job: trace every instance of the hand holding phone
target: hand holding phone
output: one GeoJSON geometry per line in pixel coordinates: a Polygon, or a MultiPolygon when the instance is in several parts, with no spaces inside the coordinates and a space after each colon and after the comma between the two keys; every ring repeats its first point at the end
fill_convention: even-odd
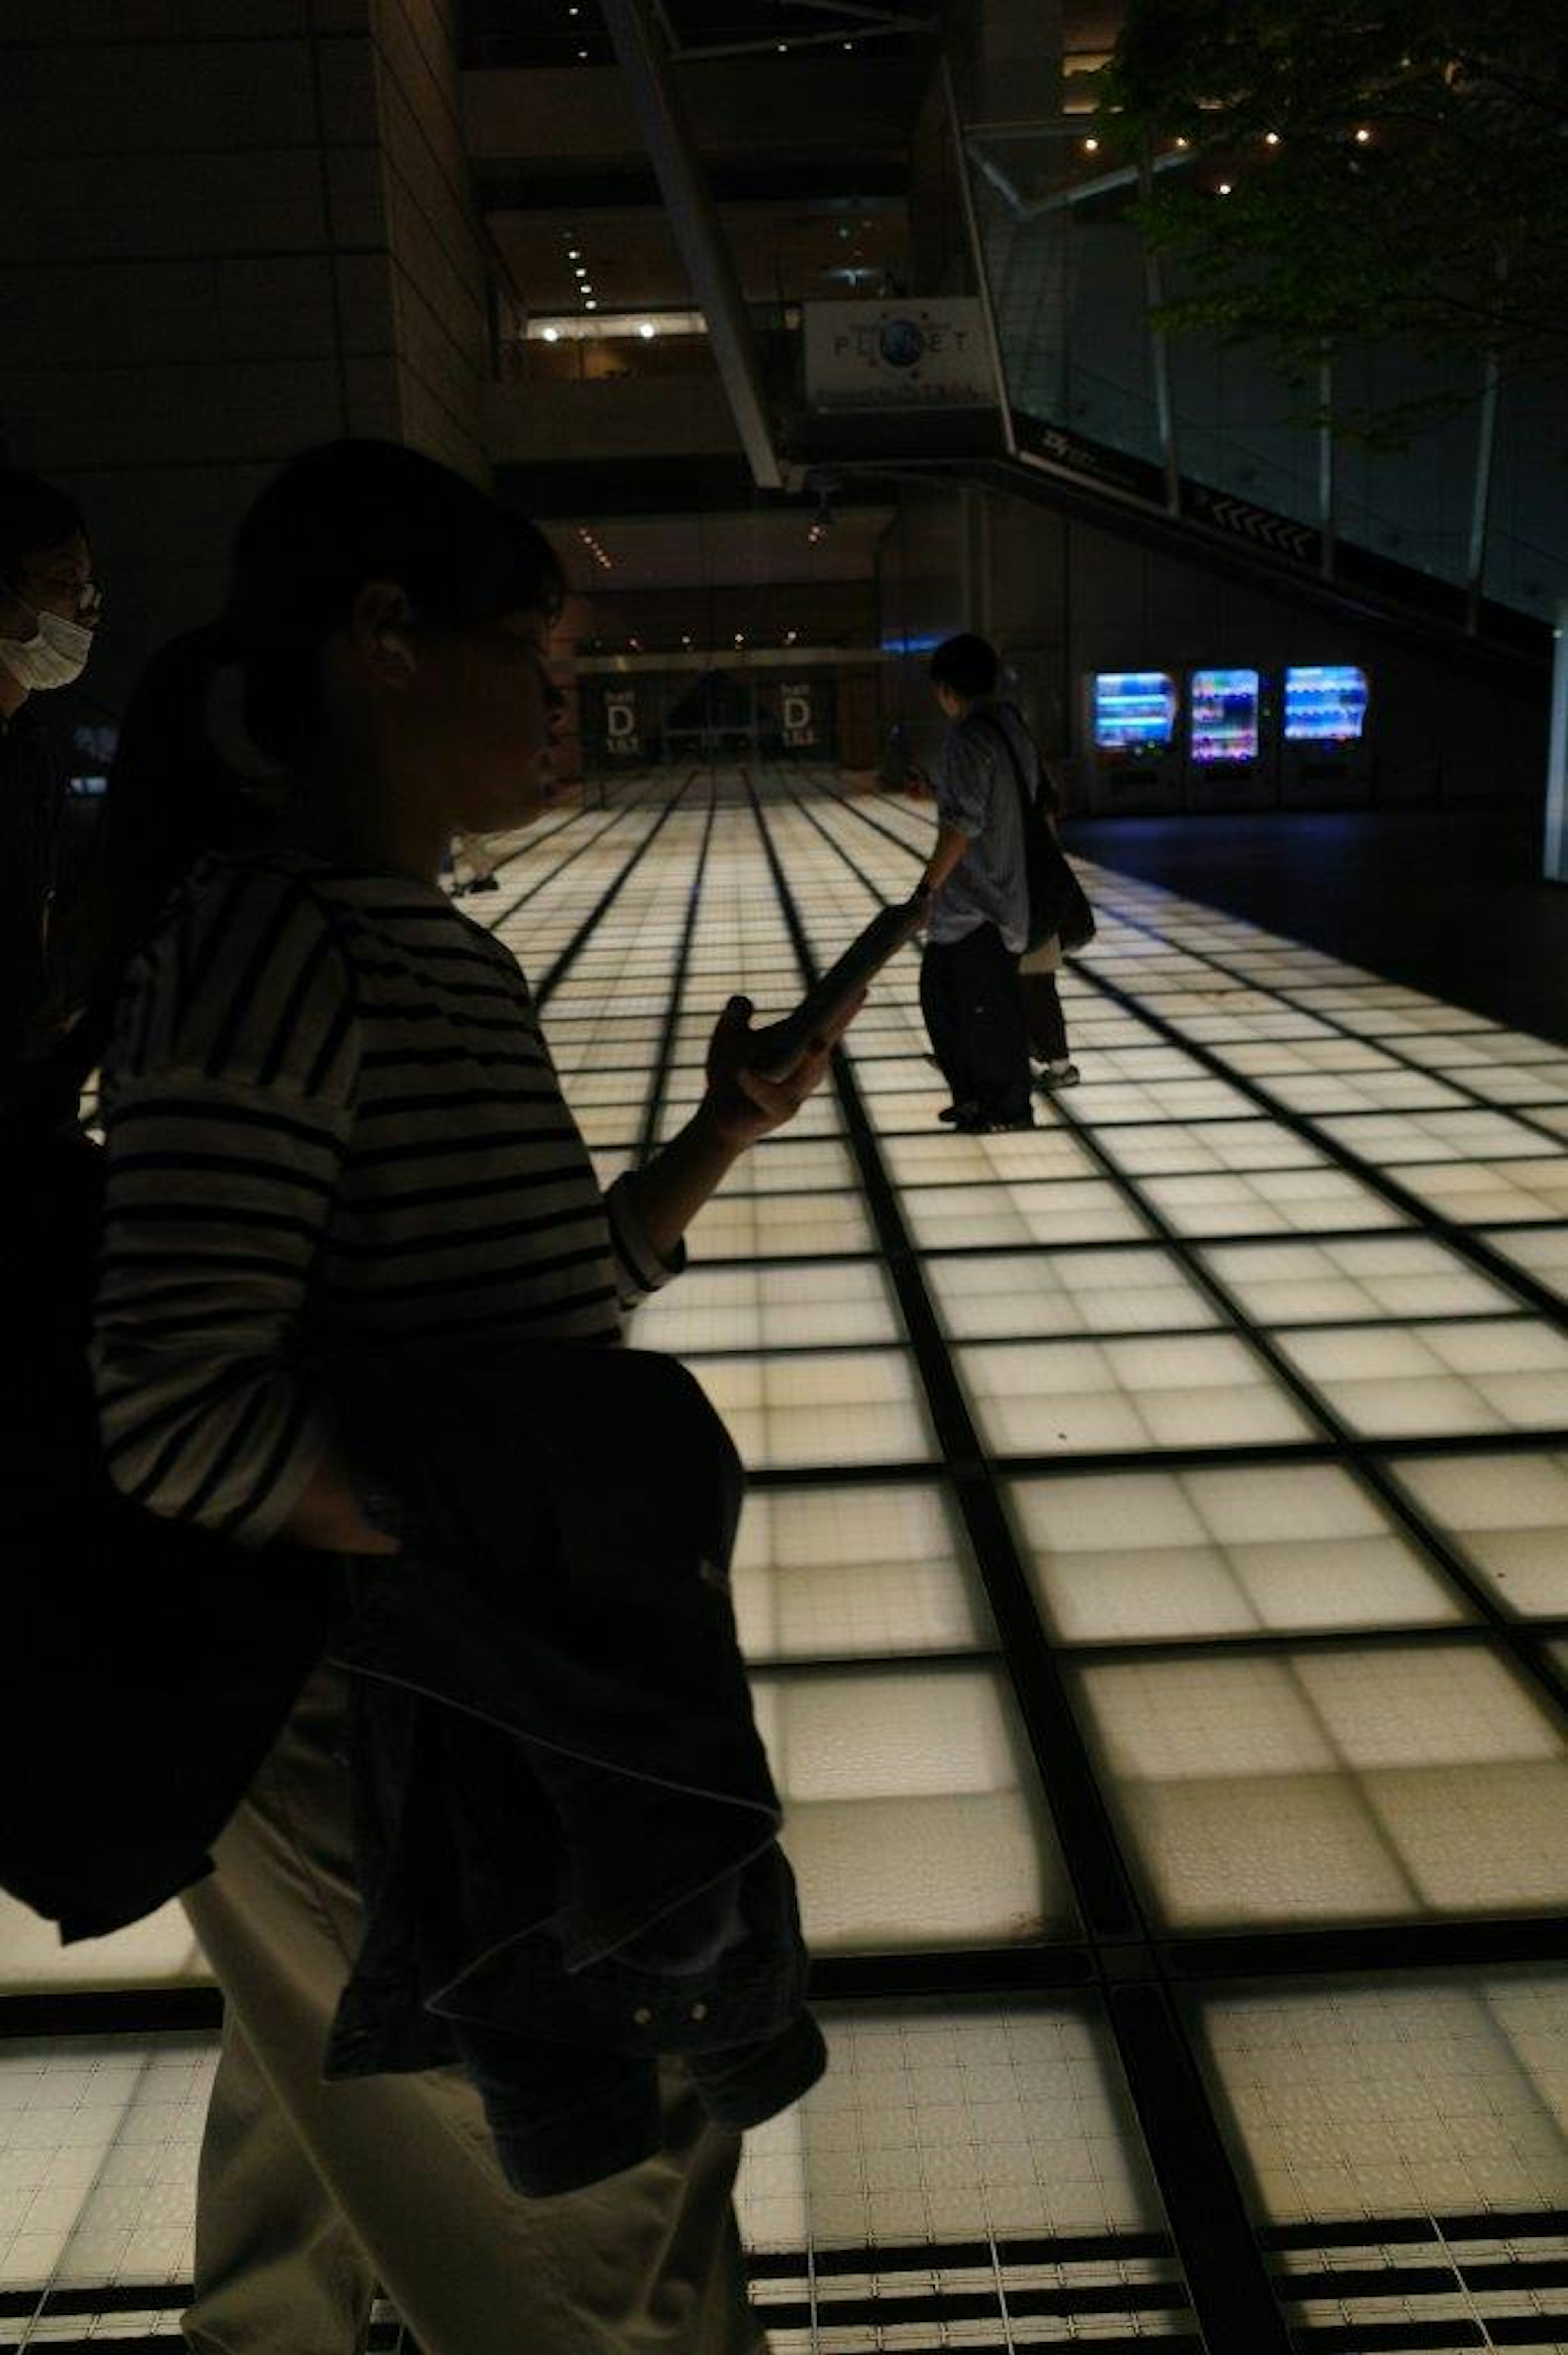
{"type": "Polygon", "coordinates": [[[790,1015],[752,1032],[746,1058],[747,1066],[767,1079],[783,1079],[799,1063],[816,1039],[832,1033],[849,1010],[863,995],[869,982],[897,951],[914,938],[926,919],[927,896],[922,889],[906,900],[881,910],[830,969],[809,990],[790,1015]]]}

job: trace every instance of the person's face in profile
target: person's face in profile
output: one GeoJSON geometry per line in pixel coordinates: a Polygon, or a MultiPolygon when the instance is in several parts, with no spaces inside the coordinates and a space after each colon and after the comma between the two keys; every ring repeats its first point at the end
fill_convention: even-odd
{"type": "Polygon", "coordinates": [[[452,774],[462,777],[462,825],[479,833],[524,825],[542,808],[554,746],[561,731],[567,700],[553,674],[548,655],[549,621],[545,614],[518,609],[455,637],[442,649],[437,700],[441,732],[449,738],[452,774]]]}
{"type": "Polygon", "coordinates": [[[97,629],[101,609],[101,593],[93,581],[91,553],[85,536],[78,531],[56,545],[31,552],[22,559],[14,588],[0,593],[0,636],[24,642],[36,635],[38,616],[44,612],[90,629],[97,629]]]}

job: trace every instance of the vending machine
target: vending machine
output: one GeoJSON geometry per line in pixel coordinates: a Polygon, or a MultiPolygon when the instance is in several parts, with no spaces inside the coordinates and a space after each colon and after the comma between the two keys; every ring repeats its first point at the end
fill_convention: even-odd
{"type": "Polygon", "coordinates": [[[1253,810],[1274,805],[1277,796],[1277,776],[1272,727],[1272,699],[1257,669],[1247,667],[1194,669],[1189,676],[1186,756],[1186,806],[1197,811],[1253,810]]]}
{"type": "Polygon", "coordinates": [[[1086,718],[1083,739],[1087,750],[1091,810],[1100,814],[1174,812],[1181,806],[1181,768],[1176,730],[1179,698],[1175,677],[1163,672],[1094,672],[1086,677],[1086,718]]]}
{"type": "Polygon", "coordinates": [[[1367,729],[1369,694],[1366,672],[1352,664],[1291,666],[1285,671],[1280,801],[1288,807],[1332,807],[1362,805],[1371,798],[1372,762],[1367,729]]]}

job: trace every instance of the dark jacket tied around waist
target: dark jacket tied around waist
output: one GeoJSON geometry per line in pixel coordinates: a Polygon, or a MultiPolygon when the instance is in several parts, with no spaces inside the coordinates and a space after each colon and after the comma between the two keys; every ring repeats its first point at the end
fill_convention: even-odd
{"type": "Polygon", "coordinates": [[[332,1652],[355,1678],[355,1812],[366,1938],[339,2008],[325,2066],[334,2078],[461,2062],[479,2089],[508,2179],[535,2196],[577,2188],[650,2157],[659,2148],[657,2061],[680,2054],[715,2121],[740,2129],[795,2101],[822,2072],[825,2051],[804,2001],[807,1964],[789,1870],[776,1844],[781,1812],[751,1712],[727,1587],[743,1476],[730,1439],[694,1379],[676,1360],[628,1349],[489,1342],[369,1369],[358,1361],[341,1384],[354,1444],[403,1499],[405,1551],[355,1570],[356,1605],[332,1652]]]}

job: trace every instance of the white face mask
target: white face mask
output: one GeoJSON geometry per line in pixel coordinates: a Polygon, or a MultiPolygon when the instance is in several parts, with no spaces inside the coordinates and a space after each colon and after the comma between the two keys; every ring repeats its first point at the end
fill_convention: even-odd
{"type": "Polygon", "coordinates": [[[71,685],[83,672],[92,647],[93,632],[84,625],[45,611],[34,613],[37,627],[32,638],[19,641],[0,637],[0,660],[22,686],[30,691],[46,691],[71,685]]]}

